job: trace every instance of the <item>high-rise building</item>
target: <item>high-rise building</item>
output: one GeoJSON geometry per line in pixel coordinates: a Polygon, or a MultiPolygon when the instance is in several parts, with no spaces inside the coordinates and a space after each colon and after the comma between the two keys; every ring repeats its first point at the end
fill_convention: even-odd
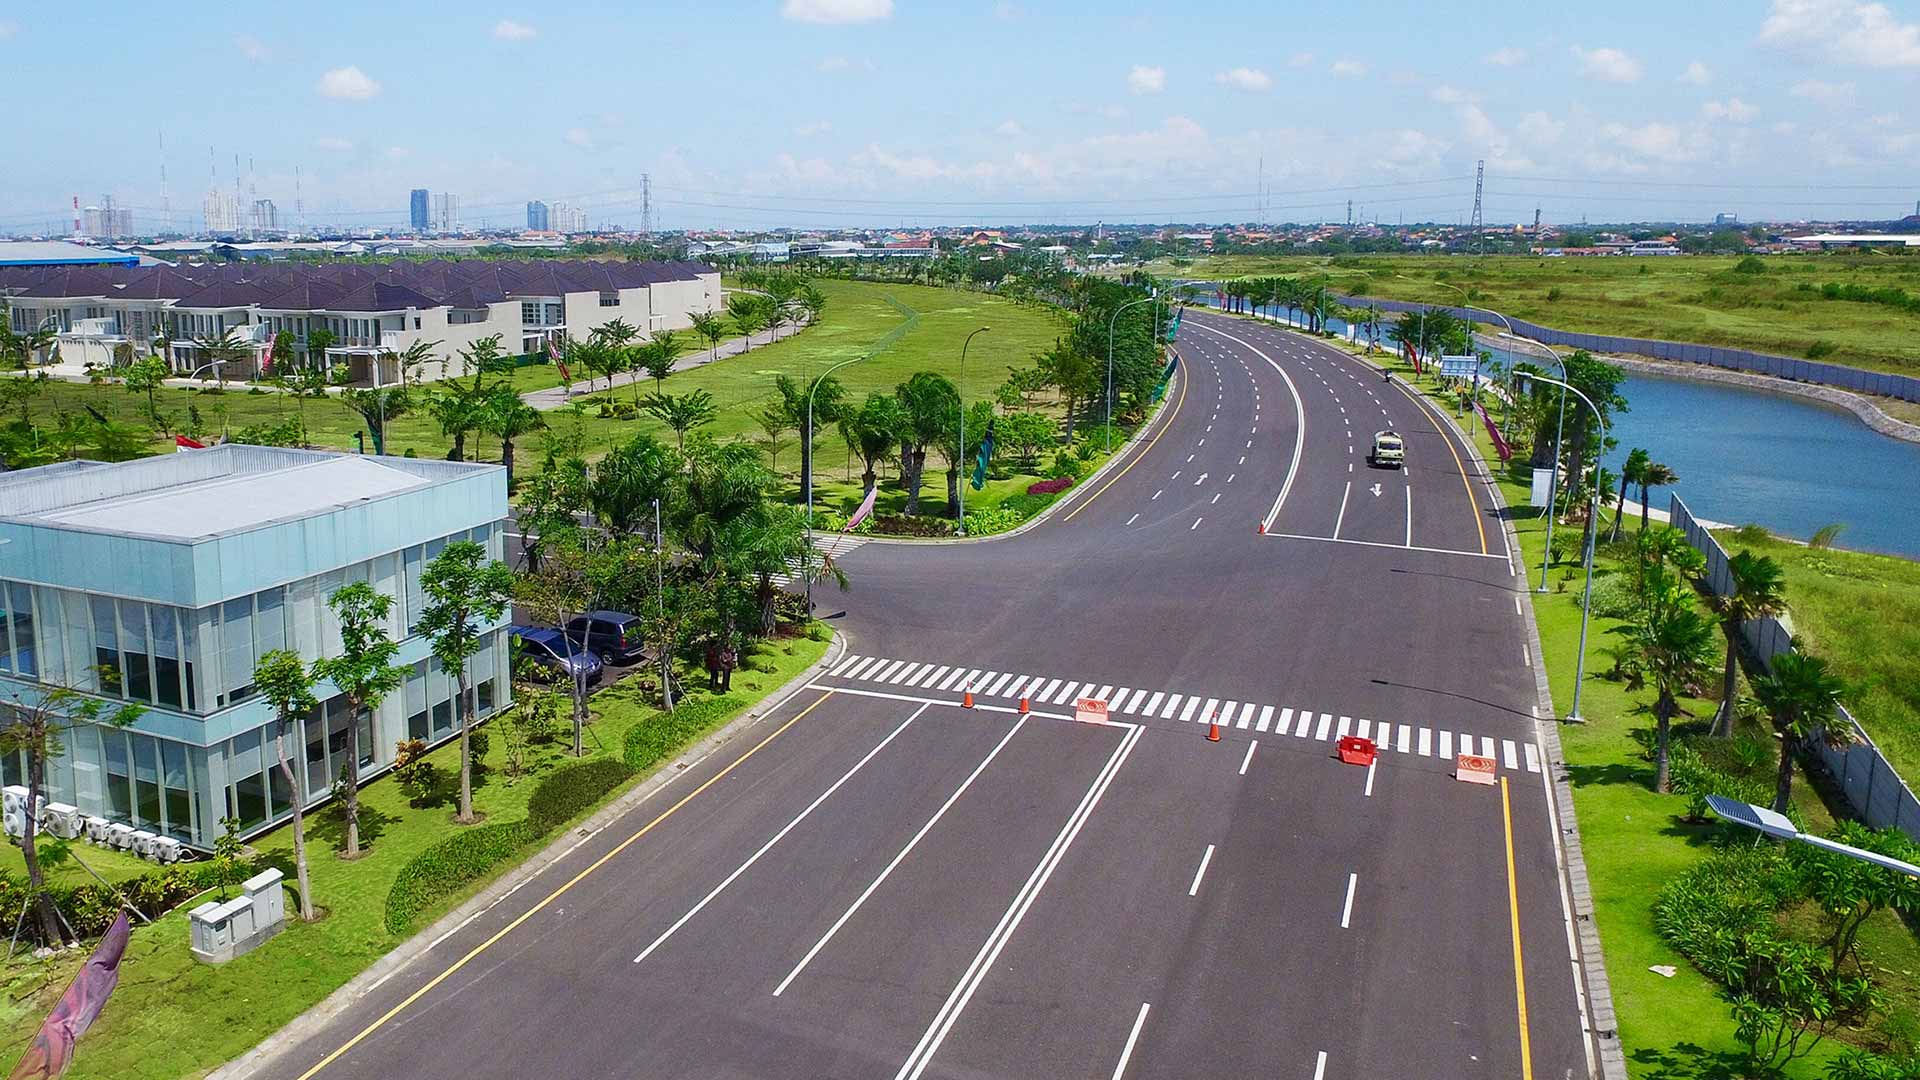
{"type": "Polygon", "coordinates": [[[570,206],[563,202],[556,202],[550,205],[549,218],[552,230],[565,234],[583,233],[587,231],[587,216],[584,210],[570,206]]]}
{"type": "Polygon", "coordinates": [[[82,209],[80,230],[84,235],[101,239],[119,239],[129,237],[133,234],[131,210],[116,206],[112,195],[102,195],[99,205],[90,205],[82,209]]]}
{"type": "Polygon", "coordinates": [[[528,230],[544,232],[550,230],[550,217],[548,204],[541,201],[529,201],[526,207],[528,230]]]}
{"type": "Polygon", "coordinates": [[[238,200],[232,193],[216,187],[208,191],[203,201],[203,213],[206,231],[215,235],[234,235],[240,231],[240,210],[238,200]]]}
{"type": "Polygon", "coordinates": [[[254,232],[278,232],[281,227],[277,214],[277,207],[271,199],[255,199],[252,205],[251,214],[251,225],[254,232]]]}
{"type": "Polygon", "coordinates": [[[417,232],[427,231],[430,227],[429,192],[423,189],[412,189],[410,197],[410,227],[417,232]]]}
{"type": "Polygon", "coordinates": [[[459,230],[458,200],[455,194],[442,192],[434,196],[433,230],[443,233],[452,233],[459,230]]]}

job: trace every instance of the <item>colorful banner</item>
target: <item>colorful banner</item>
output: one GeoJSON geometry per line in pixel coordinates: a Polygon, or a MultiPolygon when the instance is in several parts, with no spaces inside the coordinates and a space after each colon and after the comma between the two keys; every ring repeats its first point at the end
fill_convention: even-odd
{"type": "Polygon", "coordinates": [[[1503,463],[1512,459],[1513,450],[1491,417],[1484,403],[1476,403],[1476,408],[1483,421],[1500,458],[1503,463]]]}
{"type": "Polygon", "coordinates": [[[84,1034],[98,1016],[118,982],[120,963],[129,939],[131,926],[127,912],[123,909],[36,1035],[11,1074],[11,1080],[49,1080],[62,1074],[71,1062],[76,1041],[84,1034]]]}

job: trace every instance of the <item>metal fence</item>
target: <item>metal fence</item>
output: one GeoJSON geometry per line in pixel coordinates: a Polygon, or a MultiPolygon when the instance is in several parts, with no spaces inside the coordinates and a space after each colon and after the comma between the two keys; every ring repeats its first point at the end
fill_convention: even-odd
{"type": "MultiPolygon", "coordinates": [[[[1920,841],[1920,802],[1859,723],[1842,707],[1839,714],[1852,735],[1848,745],[1834,749],[1823,739],[1813,739],[1813,754],[1839,785],[1849,805],[1864,822],[1874,828],[1894,827],[1920,841]]],[[[1670,496],[1671,521],[1707,559],[1707,582],[1717,594],[1724,595],[1732,589],[1727,553],[1709,531],[1698,523],[1678,495],[1670,496]]],[[[1772,658],[1793,648],[1789,631],[1775,618],[1748,620],[1742,632],[1748,648],[1764,667],[1769,665],[1772,658]]]]}
{"type": "MultiPolygon", "coordinates": [[[[1545,343],[1604,353],[1624,353],[1668,361],[1694,363],[1830,386],[1920,403],[1920,378],[1722,347],[1558,330],[1513,318],[1510,322],[1516,333],[1545,343]]],[[[1482,309],[1337,295],[1336,301],[1352,306],[1372,305],[1389,312],[1419,311],[1439,307],[1461,318],[1497,326],[1501,321],[1482,309]]]]}

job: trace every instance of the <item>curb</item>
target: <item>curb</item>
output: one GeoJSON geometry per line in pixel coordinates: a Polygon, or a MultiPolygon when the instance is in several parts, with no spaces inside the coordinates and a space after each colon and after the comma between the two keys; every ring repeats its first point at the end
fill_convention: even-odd
{"type": "Polygon", "coordinates": [[[205,1074],[206,1080],[239,1080],[259,1074],[400,970],[428,952],[434,945],[596,836],[607,827],[648,800],[672,780],[743,735],[846,655],[845,637],[836,631],[821,659],[680,754],[657,765],[653,773],[488,885],[485,889],[412,936],[245,1053],[205,1074]]]}
{"type": "Polygon", "coordinates": [[[866,543],[905,546],[933,546],[984,543],[1015,538],[1047,522],[1054,514],[1075,501],[1081,493],[1091,489],[1096,481],[1128,458],[1140,444],[1149,439],[1169,416],[1166,404],[1173,396],[1172,390],[1185,372],[1176,370],[1175,378],[1168,383],[1169,389],[1155,409],[1154,415],[1138,429],[1118,451],[1110,455],[1104,463],[1035,516],[1014,529],[1001,533],[978,537],[918,538],[875,536],[865,538],[866,543]]]}

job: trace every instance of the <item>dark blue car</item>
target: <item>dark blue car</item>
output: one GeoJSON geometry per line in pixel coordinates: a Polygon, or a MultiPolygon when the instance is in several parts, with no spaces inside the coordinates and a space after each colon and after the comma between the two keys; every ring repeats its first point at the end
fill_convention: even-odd
{"type": "Polygon", "coordinates": [[[588,686],[597,683],[603,674],[603,664],[599,657],[568,640],[559,630],[547,627],[511,626],[508,631],[519,641],[521,655],[542,668],[555,680],[565,677],[582,679],[588,686]]]}

